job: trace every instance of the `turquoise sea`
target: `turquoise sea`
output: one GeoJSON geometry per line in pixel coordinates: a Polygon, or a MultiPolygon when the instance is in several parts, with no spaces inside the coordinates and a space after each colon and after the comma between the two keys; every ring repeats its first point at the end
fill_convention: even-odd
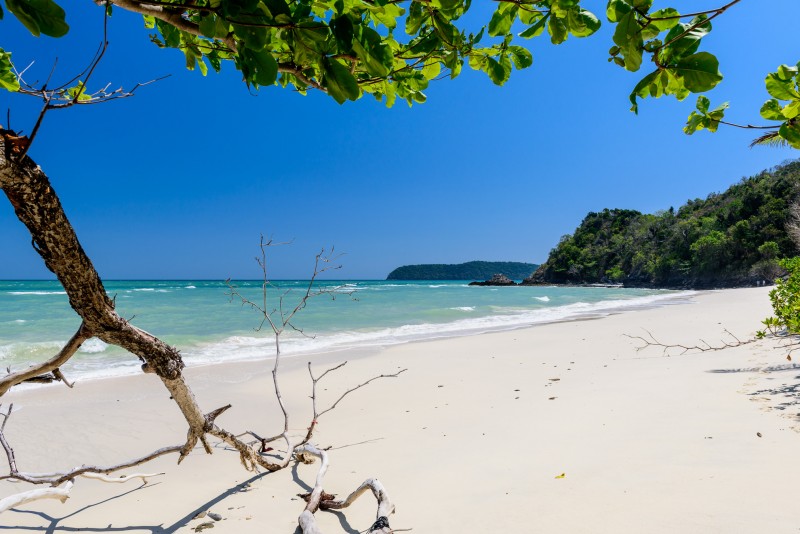
{"type": "MultiPolygon", "coordinates": [[[[667,304],[687,299],[691,293],[659,290],[588,287],[469,287],[466,282],[322,281],[316,286],[333,292],[313,299],[295,318],[294,323],[303,333],[289,329],[282,337],[282,350],[287,357],[369,346],[383,346],[425,339],[456,336],[601,315],[619,311],[667,304]]],[[[272,357],[274,353],[274,339],[269,328],[255,332],[260,320],[258,314],[227,295],[228,289],[223,281],[106,281],[106,289],[116,300],[119,314],[180,349],[188,365],[272,357]]],[[[80,323],[58,281],[0,281],[0,367],[16,370],[53,356],[75,331],[80,323]]],[[[97,339],[90,339],[64,369],[71,378],[98,378],[139,372],[139,360],[117,347],[110,347],[97,339]]],[[[304,281],[279,281],[269,289],[268,308],[277,307],[281,296],[286,310],[294,307],[308,283],[304,281]]],[[[261,282],[238,282],[239,290],[252,299],[260,299],[261,282]]]]}

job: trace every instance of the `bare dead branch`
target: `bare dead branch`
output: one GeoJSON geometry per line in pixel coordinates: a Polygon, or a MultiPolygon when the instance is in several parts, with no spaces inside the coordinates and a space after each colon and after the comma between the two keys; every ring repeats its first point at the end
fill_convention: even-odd
{"type": "Polygon", "coordinates": [[[725,328],[723,332],[733,339],[733,341],[720,340],[719,344],[713,345],[699,338],[699,343],[695,345],[671,344],[662,342],[655,338],[651,332],[645,330],[646,336],[639,336],[624,334],[624,336],[634,340],[640,341],[642,344],[635,348],[637,352],[653,347],[658,347],[662,349],[662,356],[669,356],[670,351],[679,351],[677,355],[681,355],[691,352],[702,352],[717,351],[750,344],[756,342],[758,339],[754,337],[745,340],[741,340],[725,328]]]}
{"type": "Polygon", "coordinates": [[[373,377],[366,381],[354,387],[349,389],[342,394],[331,406],[317,414],[317,418],[332,410],[347,396],[351,393],[367,385],[376,380],[384,378],[395,378],[407,370],[405,368],[393,374],[383,374],[373,377]]]}
{"type": "Polygon", "coordinates": [[[64,380],[67,385],[71,388],[71,384],[65,381],[58,368],[70,359],[85,341],[93,336],[83,321],[77,331],[62,349],[52,358],[38,365],[30,367],[26,370],[8,374],[0,379],[0,396],[4,395],[10,388],[25,381],[30,380],[45,373],[53,372],[54,380],[64,380]]]}
{"type": "Polygon", "coordinates": [[[393,374],[384,374],[373,377],[363,383],[356,386],[346,391],[328,408],[318,413],[317,404],[317,383],[329,373],[338,370],[347,365],[346,361],[328,369],[322,373],[319,377],[315,377],[311,367],[311,361],[307,365],[308,371],[312,381],[312,396],[311,394],[313,416],[306,435],[301,444],[308,443],[311,439],[320,417],[326,413],[332,410],[349,394],[367,385],[372,382],[381,378],[395,378],[408,369],[403,369],[393,374]]]}
{"type": "Polygon", "coordinates": [[[13,410],[13,403],[11,403],[6,414],[0,413],[3,417],[3,422],[0,426],[0,442],[6,454],[10,472],[13,474],[17,472],[16,460],[15,457],[14,452],[10,445],[7,441],[4,434],[4,430],[13,410]]]}

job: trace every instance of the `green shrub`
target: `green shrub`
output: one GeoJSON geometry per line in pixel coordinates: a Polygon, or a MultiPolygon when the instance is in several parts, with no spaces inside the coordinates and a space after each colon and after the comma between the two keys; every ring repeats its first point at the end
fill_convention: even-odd
{"type": "MultiPolygon", "coordinates": [[[[773,334],[800,334],[800,256],[779,261],[780,266],[787,271],[787,277],[776,279],[776,286],[770,293],[774,316],[763,321],[767,331],[773,334]]],[[[759,332],[759,337],[763,337],[767,332],[759,332]]]]}

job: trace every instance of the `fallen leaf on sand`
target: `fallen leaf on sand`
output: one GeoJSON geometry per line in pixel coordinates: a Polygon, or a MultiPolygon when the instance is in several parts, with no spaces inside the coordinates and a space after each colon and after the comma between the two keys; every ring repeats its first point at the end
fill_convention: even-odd
{"type": "Polygon", "coordinates": [[[566,477],[565,473],[561,473],[560,475],[555,476],[555,479],[562,479],[566,477]]]}

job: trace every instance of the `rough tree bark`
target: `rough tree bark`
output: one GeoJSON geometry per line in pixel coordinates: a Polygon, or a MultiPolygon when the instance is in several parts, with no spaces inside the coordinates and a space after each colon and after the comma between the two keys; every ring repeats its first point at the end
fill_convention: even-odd
{"type": "Polygon", "coordinates": [[[28,229],[32,237],[32,245],[50,271],[54,273],[66,291],[71,306],[82,319],[85,331],[107,343],[117,345],[136,355],[144,362],[143,369],[156,374],[162,381],[181,410],[189,426],[189,437],[181,456],[185,456],[209,429],[209,424],[184,380],[181,372],[184,367],[179,351],[150,334],[134,326],[116,313],[113,302],[108,296],[99,275],[81,245],[46,174],[28,156],[17,162],[14,156],[14,145],[7,140],[14,133],[0,129],[0,186],[12,205],[18,218],[28,229]]]}

